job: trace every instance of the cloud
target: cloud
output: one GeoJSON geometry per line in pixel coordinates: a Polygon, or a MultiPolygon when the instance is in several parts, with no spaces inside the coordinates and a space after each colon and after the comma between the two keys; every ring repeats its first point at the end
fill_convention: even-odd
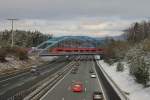
{"type": "MultiPolygon", "coordinates": [[[[14,27],[16,29],[25,30],[29,30],[33,31],[37,30],[43,32],[43,33],[52,34],[55,36],[70,35],[75,36],[80,35],[96,37],[114,36],[121,35],[123,30],[130,26],[130,24],[134,22],[136,20],[113,19],[115,18],[110,19],[96,18],[97,19],[84,18],[84,20],[80,19],[74,20],[64,20],[60,21],[54,20],[36,19],[33,19],[19,20],[15,22],[14,27]]],[[[11,25],[9,21],[2,21],[0,24],[1,30],[7,29],[11,29],[11,25]]]]}
{"type": "Polygon", "coordinates": [[[28,30],[38,30],[45,33],[52,33],[56,36],[65,35],[79,35],[100,36],[113,36],[122,34],[122,30],[126,28],[133,22],[142,19],[148,19],[150,15],[150,13],[148,13],[150,8],[149,3],[150,5],[150,0],[1,0],[0,7],[0,30],[9,29],[11,28],[10,23],[4,19],[11,18],[19,18],[20,20],[15,23],[15,28],[19,29],[28,30]]]}
{"type": "Polygon", "coordinates": [[[59,20],[66,19],[72,19],[82,17],[99,17],[97,16],[104,17],[109,17],[116,16],[128,18],[129,17],[135,18],[136,17],[141,18],[150,16],[150,13],[148,13],[150,8],[149,3],[150,5],[150,1],[148,0],[1,0],[0,7],[0,18],[15,17],[21,18],[21,19],[25,18],[29,18],[34,19],[34,18],[43,19],[55,19],[59,20]]]}

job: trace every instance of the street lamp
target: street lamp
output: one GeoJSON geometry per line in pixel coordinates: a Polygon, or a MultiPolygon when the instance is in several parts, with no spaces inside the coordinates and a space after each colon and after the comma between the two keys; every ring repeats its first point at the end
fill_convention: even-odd
{"type": "Polygon", "coordinates": [[[14,25],[14,21],[19,20],[15,18],[11,18],[6,20],[10,20],[11,22],[12,27],[12,31],[10,32],[12,32],[11,41],[11,47],[15,46],[14,45],[14,30],[13,32],[14,25]]]}

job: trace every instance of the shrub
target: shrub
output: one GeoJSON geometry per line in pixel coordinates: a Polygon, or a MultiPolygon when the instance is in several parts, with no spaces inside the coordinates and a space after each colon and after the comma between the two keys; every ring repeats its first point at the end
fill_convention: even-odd
{"type": "Polygon", "coordinates": [[[124,71],[124,65],[120,62],[117,64],[116,71],[122,71],[120,72],[124,71]]]}
{"type": "Polygon", "coordinates": [[[134,65],[132,62],[132,68],[131,66],[132,70],[130,69],[131,70],[131,74],[135,76],[137,82],[142,84],[146,87],[149,80],[150,80],[149,75],[150,75],[149,70],[149,68],[148,63],[147,65],[143,58],[139,58],[135,60],[134,65]]]}
{"type": "Polygon", "coordinates": [[[2,48],[0,48],[0,62],[6,62],[7,60],[5,58],[7,54],[6,50],[2,48]]]}
{"type": "Polygon", "coordinates": [[[27,60],[28,58],[28,53],[26,49],[21,48],[17,48],[16,51],[16,55],[19,59],[20,60],[27,60]]]}
{"type": "Polygon", "coordinates": [[[103,47],[104,49],[105,47],[105,56],[107,56],[103,59],[108,63],[111,64],[115,62],[117,62],[123,59],[124,59],[124,57],[126,53],[126,51],[127,51],[129,47],[129,43],[125,41],[115,40],[109,40],[109,42],[106,42],[103,47]]]}
{"type": "Polygon", "coordinates": [[[141,67],[138,67],[138,69],[136,73],[134,73],[136,78],[138,82],[144,84],[142,85],[147,86],[147,84],[149,80],[149,73],[150,75],[149,70],[149,66],[143,61],[145,60],[141,60],[140,64],[141,62],[141,67]]]}
{"type": "Polygon", "coordinates": [[[149,39],[145,39],[143,42],[143,50],[149,52],[150,50],[150,40],[149,39]]]}

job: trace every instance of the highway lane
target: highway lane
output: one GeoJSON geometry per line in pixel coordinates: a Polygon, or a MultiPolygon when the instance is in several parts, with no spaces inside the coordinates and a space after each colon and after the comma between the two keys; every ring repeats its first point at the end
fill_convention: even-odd
{"type": "MultiPolygon", "coordinates": [[[[39,76],[33,75],[30,71],[29,69],[29,71],[24,73],[20,73],[20,75],[15,76],[7,78],[9,79],[6,78],[5,80],[1,80],[0,83],[0,91],[3,91],[7,89],[5,88],[9,88],[9,86],[17,85],[17,83],[20,84],[19,82],[24,83],[26,81],[31,80],[39,76]]],[[[45,67],[40,67],[38,68],[41,74],[48,72],[48,71],[58,64],[59,61],[58,61],[54,63],[48,63],[50,64],[43,66],[45,67]]],[[[59,63],[62,64],[64,63],[59,63]]]]}
{"type": "MultiPolygon", "coordinates": [[[[105,76],[100,68],[101,67],[97,65],[96,62],[95,63],[96,66],[95,67],[100,81],[103,88],[103,95],[105,92],[105,96],[107,100],[122,100],[120,97],[115,90],[113,86],[112,88],[112,86],[109,82],[107,78],[105,76]]],[[[128,100],[128,99],[123,97],[124,99],[123,100],[128,100]]]]}
{"type": "Polygon", "coordinates": [[[43,100],[92,100],[92,95],[94,91],[101,91],[100,88],[100,86],[98,82],[97,78],[91,78],[90,75],[89,70],[91,67],[95,68],[94,63],[95,62],[89,61],[84,61],[80,62],[79,70],[77,74],[73,74],[71,73],[66,76],[59,84],[58,82],[58,85],[51,90],[50,90],[40,99],[43,100]],[[71,86],[70,88],[72,81],[81,81],[84,87],[84,89],[85,91],[81,93],[75,93],[71,91],[71,86]]]}
{"type": "MultiPolygon", "coordinates": [[[[22,77],[27,74],[29,73],[30,69],[26,69],[28,70],[19,71],[15,73],[3,75],[0,76],[0,83],[5,82],[12,79],[22,77]]],[[[59,62],[63,60],[64,58],[65,57],[60,57],[58,58],[53,60],[45,64],[45,63],[39,66],[38,67],[39,70],[44,70],[42,69],[46,68],[51,64],[53,64],[57,62],[55,61],[59,62]]]]}
{"type": "MultiPolygon", "coordinates": [[[[9,80],[0,85],[0,95],[4,96],[2,97],[7,96],[9,96],[15,93],[16,93],[21,89],[26,89],[30,87],[28,83],[28,86],[26,86],[26,83],[36,79],[39,78],[38,81],[40,81],[44,79],[44,77],[47,77],[48,75],[53,73],[57,70],[58,70],[70,62],[65,62],[63,57],[63,62],[60,60],[57,61],[51,64],[44,66],[43,69],[41,67],[40,70],[41,68],[40,72],[41,74],[37,76],[32,74],[29,72],[27,72],[29,73],[21,76],[23,77],[17,77],[9,80]]],[[[32,82],[34,83],[36,82],[32,82]]],[[[31,84],[33,85],[35,84],[31,84]]]]}

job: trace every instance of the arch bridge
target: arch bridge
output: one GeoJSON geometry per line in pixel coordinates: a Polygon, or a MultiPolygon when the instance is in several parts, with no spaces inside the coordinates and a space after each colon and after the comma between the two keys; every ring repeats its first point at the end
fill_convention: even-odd
{"type": "Polygon", "coordinates": [[[90,37],[84,36],[62,36],[64,37],[59,37],[50,39],[42,43],[36,47],[35,51],[38,52],[39,56],[58,56],[75,55],[100,55],[104,54],[104,50],[102,48],[98,48],[97,44],[100,42],[95,39],[90,37]]]}

